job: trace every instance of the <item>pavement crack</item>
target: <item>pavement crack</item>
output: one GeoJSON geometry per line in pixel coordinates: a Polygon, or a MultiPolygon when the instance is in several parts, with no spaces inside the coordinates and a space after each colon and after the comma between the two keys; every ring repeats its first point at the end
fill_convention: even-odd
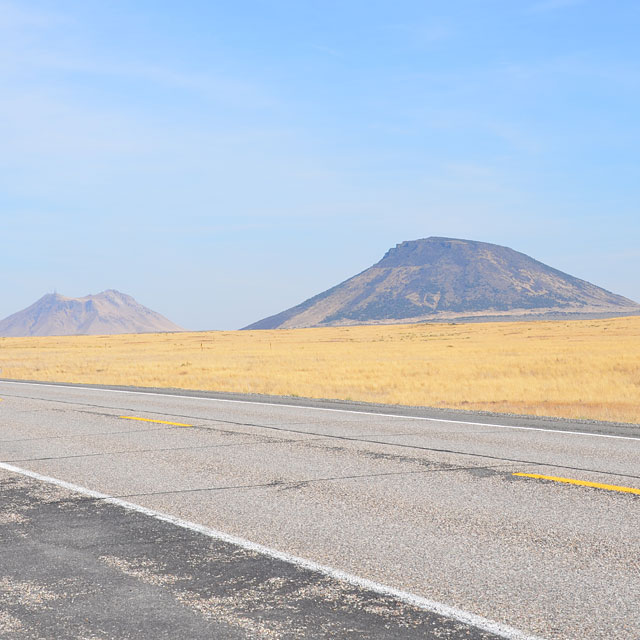
{"type": "MultiPolygon", "coordinates": [[[[238,446],[249,446],[257,444],[266,444],[261,442],[249,441],[245,442],[240,442],[211,445],[195,445],[179,447],[170,447],[146,449],[132,449],[107,452],[99,452],[58,456],[52,456],[31,458],[15,459],[4,459],[0,461],[9,464],[17,462],[28,462],[72,459],[94,457],[103,457],[115,455],[147,453],[188,450],[197,450],[223,448],[238,446]]],[[[296,442],[300,442],[300,440],[279,440],[278,443],[296,442]]]]}
{"type": "MultiPolygon", "coordinates": [[[[282,490],[289,490],[302,488],[316,483],[384,477],[393,476],[406,476],[433,473],[441,473],[483,470],[498,473],[500,468],[505,465],[494,465],[485,467],[467,466],[453,468],[426,469],[410,471],[385,472],[366,474],[358,474],[305,479],[292,481],[276,480],[265,483],[246,485],[236,485],[213,487],[201,487],[189,489],[183,489],[127,494],[112,496],[119,499],[160,495],[168,495],[203,492],[215,492],[244,489],[275,488],[282,490]]],[[[511,470],[502,472],[506,475],[511,476],[511,470]]]]}
{"type": "MultiPolygon", "coordinates": [[[[408,444],[384,442],[366,437],[354,437],[332,434],[326,434],[287,427],[282,427],[246,422],[197,417],[181,414],[164,413],[163,415],[175,418],[209,421],[213,423],[299,434],[312,437],[373,444],[377,445],[437,453],[443,453],[495,461],[503,463],[510,463],[600,474],[611,476],[635,479],[640,479],[638,475],[566,465],[536,460],[504,457],[488,454],[468,452],[459,450],[439,447],[430,447],[408,444]]],[[[101,409],[114,409],[107,406],[61,400],[45,401],[73,405],[79,407],[89,407],[101,409]]],[[[192,427],[207,430],[215,430],[226,434],[227,430],[201,425],[192,427]]],[[[402,419],[403,416],[389,414],[388,417],[402,419]]],[[[15,394],[4,394],[25,399],[28,396],[15,396],[15,394]]],[[[159,415],[153,412],[144,411],[153,415],[159,415]]],[[[430,418],[425,418],[426,422],[430,418]]]]}
{"type": "Polygon", "coordinates": [[[25,442],[44,441],[62,439],[90,438],[97,437],[103,437],[115,435],[124,435],[142,433],[149,433],[161,431],[166,431],[175,429],[175,427],[160,427],[156,428],[142,429],[122,431],[103,432],[87,434],[69,434],[54,436],[47,436],[28,438],[18,438],[14,439],[0,440],[0,444],[19,442],[25,442]]]}

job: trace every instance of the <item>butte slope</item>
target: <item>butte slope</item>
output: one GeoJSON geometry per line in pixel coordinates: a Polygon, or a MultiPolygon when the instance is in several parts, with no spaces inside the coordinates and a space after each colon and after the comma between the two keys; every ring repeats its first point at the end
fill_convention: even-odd
{"type": "Polygon", "coordinates": [[[480,242],[447,238],[431,237],[426,239],[404,242],[389,250],[379,262],[354,277],[287,310],[249,325],[246,329],[292,328],[365,324],[409,323],[430,320],[491,316],[514,317],[533,314],[537,316],[572,313],[596,314],[601,313],[640,313],[640,304],[552,268],[526,255],[503,246],[480,242]]]}
{"type": "Polygon", "coordinates": [[[96,295],[90,295],[80,298],[69,298],[56,293],[46,295],[27,308],[8,317],[0,322],[0,336],[16,336],[83,335],[103,335],[108,334],[182,331],[182,329],[163,316],[139,304],[134,298],[114,290],[108,290],[96,295]]]}

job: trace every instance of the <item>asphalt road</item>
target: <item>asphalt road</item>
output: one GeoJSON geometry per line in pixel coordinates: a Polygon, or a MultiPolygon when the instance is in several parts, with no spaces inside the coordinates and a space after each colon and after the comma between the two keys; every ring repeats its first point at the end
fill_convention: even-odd
{"type": "Polygon", "coordinates": [[[4,638],[508,638],[640,639],[640,427],[482,415],[358,404],[176,392],[148,392],[0,382],[0,636],[4,638]]]}

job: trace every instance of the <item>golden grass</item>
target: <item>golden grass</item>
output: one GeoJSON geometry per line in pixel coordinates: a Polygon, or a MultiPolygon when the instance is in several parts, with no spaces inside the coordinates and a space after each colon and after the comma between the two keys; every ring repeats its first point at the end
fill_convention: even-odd
{"type": "Polygon", "coordinates": [[[427,324],[286,330],[34,338],[0,338],[0,376],[7,378],[198,389],[342,399],[566,417],[640,422],[640,316],[605,320],[466,324],[427,324]]]}

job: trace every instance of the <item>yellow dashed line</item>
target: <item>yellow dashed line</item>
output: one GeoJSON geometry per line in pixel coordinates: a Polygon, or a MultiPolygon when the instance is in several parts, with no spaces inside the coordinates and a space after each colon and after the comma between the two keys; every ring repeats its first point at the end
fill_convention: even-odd
{"type": "Polygon", "coordinates": [[[181,423],[160,420],[131,416],[119,416],[120,418],[125,419],[141,421],[168,425],[184,427],[191,427],[194,425],[181,423]]]}
{"type": "Polygon", "coordinates": [[[640,489],[622,486],[605,484],[559,477],[541,475],[539,474],[513,473],[514,476],[526,477],[570,484],[613,491],[629,493],[640,495],[640,489]]]}

